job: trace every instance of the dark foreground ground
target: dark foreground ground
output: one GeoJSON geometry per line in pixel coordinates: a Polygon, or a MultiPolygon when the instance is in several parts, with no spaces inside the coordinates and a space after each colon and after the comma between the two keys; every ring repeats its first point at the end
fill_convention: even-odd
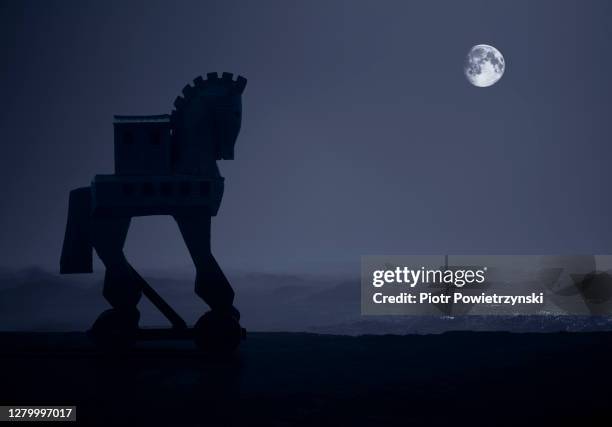
{"type": "Polygon", "coordinates": [[[212,360],[197,352],[189,342],[156,342],[141,344],[126,354],[105,354],[97,351],[83,333],[0,333],[0,404],[78,405],[78,423],[109,426],[126,424],[178,426],[187,425],[334,425],[338,426],[437,425],[546,425],[573,422],[577,425],[610,425],[612,418],[612,333],[519,334],[459,332],[425,336],[373,336],[353,337],[305,334],[251,333],[235,357],[227,361],[212,360]]]}

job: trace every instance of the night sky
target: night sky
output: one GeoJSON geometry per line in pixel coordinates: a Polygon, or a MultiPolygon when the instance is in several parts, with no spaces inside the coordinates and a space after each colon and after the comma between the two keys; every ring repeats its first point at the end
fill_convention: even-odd
{"type": "MultiPolygon", "coordinates": [[[[612,4],[605,1],[220,1],[186,2],[74,1],[0,2],[0,127],[1,131],[0,267],[39,266],[57,271],[65,224],[69,190],[88,184],[95,174],[113,172],[112,114],[167,114],[184,84],[209,71],[227,71],[247,77],[243,123],[234,161],[219,162],[227,185],[221,209],[213,224],[213,251],[224,268],[321,272],[357,264],[364,254],[477,253],[513,254],[608,253],[612,252],[612,195],[609,190],[612,179],[612,4]],[[495,45],[506,57],[506,73],[499,83],[488,89],[472,88],[463,76],[463,58],[471,46],[480,43],[495,45]]],[[[169,269],[190,265],[188,254],[171,217],[135,218],[125,249],[137,268],[169,269]]]]}

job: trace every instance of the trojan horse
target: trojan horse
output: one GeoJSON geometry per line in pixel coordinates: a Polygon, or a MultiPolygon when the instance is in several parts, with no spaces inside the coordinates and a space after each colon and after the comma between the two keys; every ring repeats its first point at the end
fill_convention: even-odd
{"type": "Polygon", "coordinates": [[[246,79],[240,76],[235,81],[231,73],[208,73],[205,79],[198,77],[184,88],[174,102],[174,109],[170,115],[140,116],[114,116],[115,173],[111,175],[96,175],[90,186],[76,189],[70,192],[68,219],[60,263],[61,274],[92,272],[92,247],[106,268],[103,295],[112,308],[99,315],[90,332],[94,338],[109,337],[134,337],[138,329],[139,313],[137,306],[143,292],[171,322],[175,332],[188,331],[186,323],[147,283],[127,261],[123,249],[132,217],[151,215],[171,215],[177,223],[196,268],[195,291],[212,310],[200,318],[194,329],[197,343],[204,345],[236,346],[235,331],[240,331],[238,310],[233,306],[234,291],[211,253],[211,218],[217,214],[224,190],[224,180],[218,169],[217,160],[233,160],[234,146],[241,127],[242,109],[241,97],[246,85],[246,79]]]}

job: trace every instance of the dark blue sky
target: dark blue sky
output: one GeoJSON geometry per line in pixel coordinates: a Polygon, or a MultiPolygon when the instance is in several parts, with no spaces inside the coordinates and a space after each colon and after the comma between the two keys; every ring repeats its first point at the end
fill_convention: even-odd
{"type": "MultiPolygon", "coordinates": [[[[113,170],[112,114],[166,114],[180,89],[195,76],[211,71],[228,71],[247,76],[243,126],[234,161],[219,164],[227,186],[220,214],[213,222],[213,249],[222,266],[252,270],[319,270],[357,263],[361,254],[402,253],[608,253],[612,251],[610,171],[612,116],[612,5],[604,1],[223,1],[136,2],[120,1],[0,2],[1,183],[0,266],[17,267],[36,265],[57,269],[70,189],[87,184],[95,174],[113,170]],[[461,74],[464,56],[472,45],[480,43],[494,44],[505,56],[508,70],[499,84],[487,89],[472,88],[461,74]]],[[[135,219],[126,250],[137,267],[172,268],[190,263],[176,226],[169,218],[135,219]]]]}

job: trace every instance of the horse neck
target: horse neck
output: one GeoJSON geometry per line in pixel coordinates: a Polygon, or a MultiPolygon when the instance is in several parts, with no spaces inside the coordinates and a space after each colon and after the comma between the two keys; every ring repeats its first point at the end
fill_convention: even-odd
{"type": "Polygon", "coordinates": [[[216,150],[213,137],[213,124],[209,117],[205,116],[198,119],[187,119],[182,127],[178,127],[176,136],[175,145],[176,154],[174,164],[175,174],[195,175],[208,178],[217,178],[221,176],[216,162],[216,150]]]}

